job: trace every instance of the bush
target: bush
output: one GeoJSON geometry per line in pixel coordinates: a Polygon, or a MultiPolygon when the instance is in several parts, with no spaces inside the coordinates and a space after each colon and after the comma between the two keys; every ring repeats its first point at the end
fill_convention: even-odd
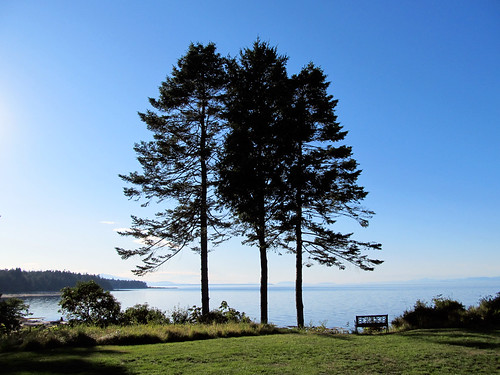
{"type": "MultiPolygon", "coordinates": [[[[20,328],[21,324],[22,318],[28,315],[28,310],[29,306],[20,299],[16,298],[8,298],[10,299],[0,300],[0,333],[9,333],[16,330],[20,328]]],[[[0,296],[1,299],[1,293],[0,296]]]]}
{"type": "Polygon", "coordinates": [[[147,303],[143,304],[137,304],[125,310],[122,317],[122,322],[129,325],[132,324],[169,324],[170,322],[169,318],[166,317],[165,313],[160,310],[156,308],[150,308],[147,303]]]}
{"type": "Polygon", "coordinates": [[[487,297],[480,300],[479,306],[473,306],[466,309],[462,303],[447,298],[437,297],[433,299],[433,305],[429,305],[424,302],[417,300],[413,310],[405,311],[402,316],[396,318],[391,322],[395,328],[402,329],[437,328],[484,328],[496,326],[500,325],[500,293],[495,298],[487,297]]]}
{"type": "Polygon", "coordinates": [[[120,322],[121,313],[120,310],[120,305],[112,295],[108,291],[104,291],[96,282],[92,281],[87,282],[80,282],[74,287],[66,287],[61,290],[62,294],[59,304],[61,308],[60,312],[64,313],[71,323],[82,323],[103,326],[120,322]]]}
{"type": "Polygon", "coordinates": [[[468,313],[470,316],[472,324],[476,326],[489,327],[493,327],[500,326],[500,291],[496,297],[489,296],[481,299],[479,305],[480,306],[469,308],[468,313]]]}
{"type": "Polygon", "coordinates": [[[203,315],[201,307],[193,306],[191,308],[183,309],[179,307],[175,308],[171,313],[172,323],[177,324],[206,324],[217,323],[221,324],[226,323],[249,323],[251,322],[250,318],[245,315],[245,313],[240,312],[233,308],[229,307],[226,301],[222,301],[219,309],[211,310],[208,315],[203,315]]]}
{"type": "Polygon", "coordinates": [[[433,305],[429,305],[419,300],[416,303],[413,310],[407,311],[404,312],[402,317],[397,318],[392,321],[392,325],[397,328],[413,329],[424,328],[448,328],[452,327],[456,328],[464,326],[466,318],[466,309],[461,303],[450,299],[446,299],[441,297],[433,298],[433,305]]]}
{"type": "Polygon", "coordinates": [[[246,315],[234,309],[229,307],[226,301],[222,301],[219,309],[211,310],[208,315],[204,316],[201,312],[201,308],[194,306],[188,310],[190,314],[189,317],[189,321],[192,323],[230,323],[237,323],[242,322],[249,323],[250,319],[246,315]]]}
{"type": "Polygon", "coordinates": [[[175,306],[171,312],[170,311],[170,316],[173,324],[185,324],[190,323],[190,311],[186,308],[182,308],[179,306],[176,307],[175,306]]]}

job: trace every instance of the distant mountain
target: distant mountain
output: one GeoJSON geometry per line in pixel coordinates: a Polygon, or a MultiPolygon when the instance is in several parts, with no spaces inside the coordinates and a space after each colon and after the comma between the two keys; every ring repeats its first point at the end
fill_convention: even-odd
{"type": "MultiPolygon", "coordinates": [[[[500,291],[500,277],[472,277],[470,278],[442,279],[435,279],[429,278],[401,281],[374,282],[372,283],[365,282],[361,283],[335,283],[331,282],[311,283],[304,283],[303,287],[329,287],[356,286],[360,285],[367,286],[390,285],[397,285],[406,284],[410,285],[431,284],[479,284],[477,285],[486,284],[498,283],[500,291]]],[[[183,287],[192,288],[199,287],[201,284],[193,284],[177,283],[165,280],[164,281],[152,282],[147,282],[148,287],[183,287]]],[[[216,284],[210,283],[210,287],[222,287],[226,288],[231,287],[257,287],[261,284],[251,283],[238,283],[216,284]]],[[[296,286],[294,281],[281,281],[276,283],[269,283],[269,287],[286,287],[288,288],[296,286]]],[[[100,276],[102,277],[118,279],[124,279],[111,275],[101,274],[100,276]]]]}
{"type": "Polygon", "coordinates": [[[283,287],[290,287],[295,286],[295,282],[291,281],[281,281],[273,284],[269,284],[272,286],[283,287]]]}
{"type": "Polygon", "coordinates": [[[404,284],[446,284],[450,283],[455,284],[483,284],[487,283],[490,284],[494,283],[498,283],[500,288],[500,277],[471,277],[467,278],[460,278],[444,279],[426,278],[407,281],[397,283],[404,284]]]}
{"type": "MultiPolygon", "coordinates": [[[[175,286],[180,285],[169,281],[160,281],[158,282],[147,282],[147,285],[150,287],[162,287],[175,286]]],[[[196,285],[195,283],[194,285],[196,285]]]]}

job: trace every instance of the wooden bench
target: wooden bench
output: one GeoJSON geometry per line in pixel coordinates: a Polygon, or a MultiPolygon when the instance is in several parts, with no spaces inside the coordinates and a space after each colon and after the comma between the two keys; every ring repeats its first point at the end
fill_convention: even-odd
{"type": "Polygon", "coordinates": [[[355,332],[358,333],[358,328],[381,328],[385,327],[386,331],[389,331],[388,315],[365,315],[363,316],[356,316],[355,328],[355,332]]]}

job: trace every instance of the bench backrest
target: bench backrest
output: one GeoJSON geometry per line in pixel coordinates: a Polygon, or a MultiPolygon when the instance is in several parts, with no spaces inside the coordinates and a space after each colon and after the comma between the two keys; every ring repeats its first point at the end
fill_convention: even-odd
{"type": "Polygon", "coordinates": [[[366,315],[364,316],[356,316],[356,326],[359,327],[379,327],[388,326],[388,315],[366,315]]]}

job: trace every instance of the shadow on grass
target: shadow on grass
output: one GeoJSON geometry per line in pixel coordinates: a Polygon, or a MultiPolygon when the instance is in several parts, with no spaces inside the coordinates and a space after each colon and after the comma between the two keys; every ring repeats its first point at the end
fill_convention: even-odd
{"type": "Polygon", "coordinates": [[[98,353],[120,355],[120,352],[110,350],[80,349],[72,348],[74,349],[64,349],[30,352],[4,353],[0,354],[0,363],[1,373],[10,375],[31,373],[36,374],[90,374],[88,375],[99,374],[124,375],[129,373],[125,367],[120,365],[105,363],[91,360],[92,356],[98,353]]]}
{"type": "Polygon", "coordinates": [[[500,349],[500,331],[479,331],[465,330],[443,329],[426,329],[424,330],[408,331],[405,336],[415,339],[439,344],[456,346],[460,346],[468,348],[484,349],[489,350],[496,350],[500,349]]]}
{"type": "Polygon", "coordinates": [[[345,341],[350,341],[353,339],[353,335],[351,334],[344,334],[330,333],[324,332],[326,333],[320,332],[312,332],[306,334],[330,338],[330,339],[334,340],[345,341]]]}

